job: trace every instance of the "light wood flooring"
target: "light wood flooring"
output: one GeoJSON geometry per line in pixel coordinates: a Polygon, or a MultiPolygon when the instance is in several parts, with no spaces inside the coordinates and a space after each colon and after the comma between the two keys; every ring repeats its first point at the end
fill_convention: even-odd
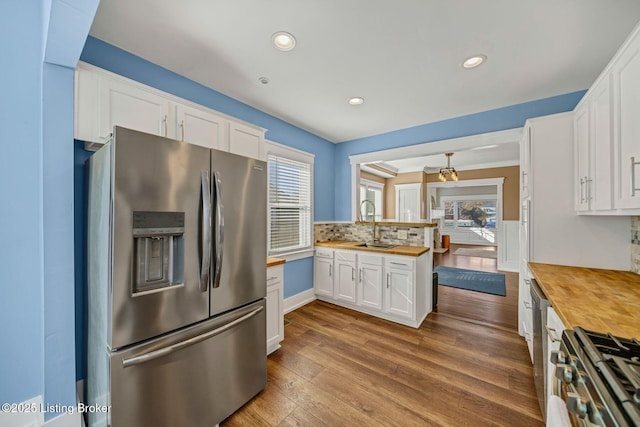
{"type": "Polygon", "coordinates": [[[266,389],[224,422],[221,426],[417,426],[543,426],[534,386],[532,368],[525,342],[517,333],[461,320],[443,313],[431,313],[418,330],[319,301],[315,301],[286,315],[290,323],[285,329],[285,338],[281,348],[268,357],[268,380],[266,389]]]}

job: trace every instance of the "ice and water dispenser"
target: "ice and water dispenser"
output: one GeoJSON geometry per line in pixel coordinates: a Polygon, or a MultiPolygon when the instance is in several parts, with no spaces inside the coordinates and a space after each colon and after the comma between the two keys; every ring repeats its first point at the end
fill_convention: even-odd
{"type": "Polygon", "coordinates": [[[145,212],[133,212],[134,264],[134,272],[133,295],[137,294],[160,290],[167,288],[184,284],[184,225],[185,217],[184,212],[145,212]]]}

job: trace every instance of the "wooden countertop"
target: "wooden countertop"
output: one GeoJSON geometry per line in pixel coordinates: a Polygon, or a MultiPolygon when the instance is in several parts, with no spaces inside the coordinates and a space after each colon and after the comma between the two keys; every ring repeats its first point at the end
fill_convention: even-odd
{"type": "Polygon", "coordinates": [[[416,257],[421,255],[429,251],[430,247],[406,246],[400,245],[390,248],[370,248],[361,246],[357,246],[365,242],[354,241],[332,240],[333,241],[317,242],[316,241],[315,246],[326,247],[335,249],[354,250],[373,252],[416,257]]]}
{"type": "Polygon", "coordinates": [[[282,264],[283,264],[287,261],[286,260],[268,256],[267,259],[267,268],[282,264]]]}
{"type": "Polygon", "coordinates": [[[567,328],[579,326],[585,329],[627,338],[640,338],[640,275],[630,272],[535,263],[529,263],[529,267],[540,287],[567,328]]]}
{"type": "MultiPolygon", "coordinates": [[[[376,226],[386,226],[409,227],[414,227],[435,228],[439,225],[435,223],[425,222],[403,222],[383,220],[381,221],[376,221],[376,226]]],[[[366,225],[371,226],[371,221],[356,221],[355,224],[366,225]]]]}

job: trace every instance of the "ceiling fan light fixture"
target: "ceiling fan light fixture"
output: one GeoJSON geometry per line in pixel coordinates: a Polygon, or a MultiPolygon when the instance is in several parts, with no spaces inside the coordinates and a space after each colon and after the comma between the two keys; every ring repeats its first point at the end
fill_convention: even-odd
{"type": "Polygon", "coordinates": [[[282,51],[290,51],[295,47],[296,43],[296,39],[291,33],[283,31],[279,31],[272,35],[272,41],[276,48],[282,51]]]}
{"type": "Polygon", "coordinates": [[[348,103],[353,106],[362,105],[364,102],[364,98],[360,97],[352,97],[348,99],[348,103]]]}
{"type": "Polygon", "coordinates": [[[462,64],[462,67],[466,69],[472,69],[477,67],[486,61],[487,58],[486,55],[473,55],[465,60],[462,64]]]}

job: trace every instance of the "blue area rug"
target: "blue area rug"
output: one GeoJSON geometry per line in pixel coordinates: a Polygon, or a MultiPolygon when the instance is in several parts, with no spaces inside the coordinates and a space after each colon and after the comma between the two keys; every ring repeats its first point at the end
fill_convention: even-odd
{"type": "Polygon", "coordinates": [[[505,275],[500,273],[493,273],[442,266],[437,266],[434,270],[438,275],[438,284],[441,285],[502,296],[506,296],[505,275]]]}

